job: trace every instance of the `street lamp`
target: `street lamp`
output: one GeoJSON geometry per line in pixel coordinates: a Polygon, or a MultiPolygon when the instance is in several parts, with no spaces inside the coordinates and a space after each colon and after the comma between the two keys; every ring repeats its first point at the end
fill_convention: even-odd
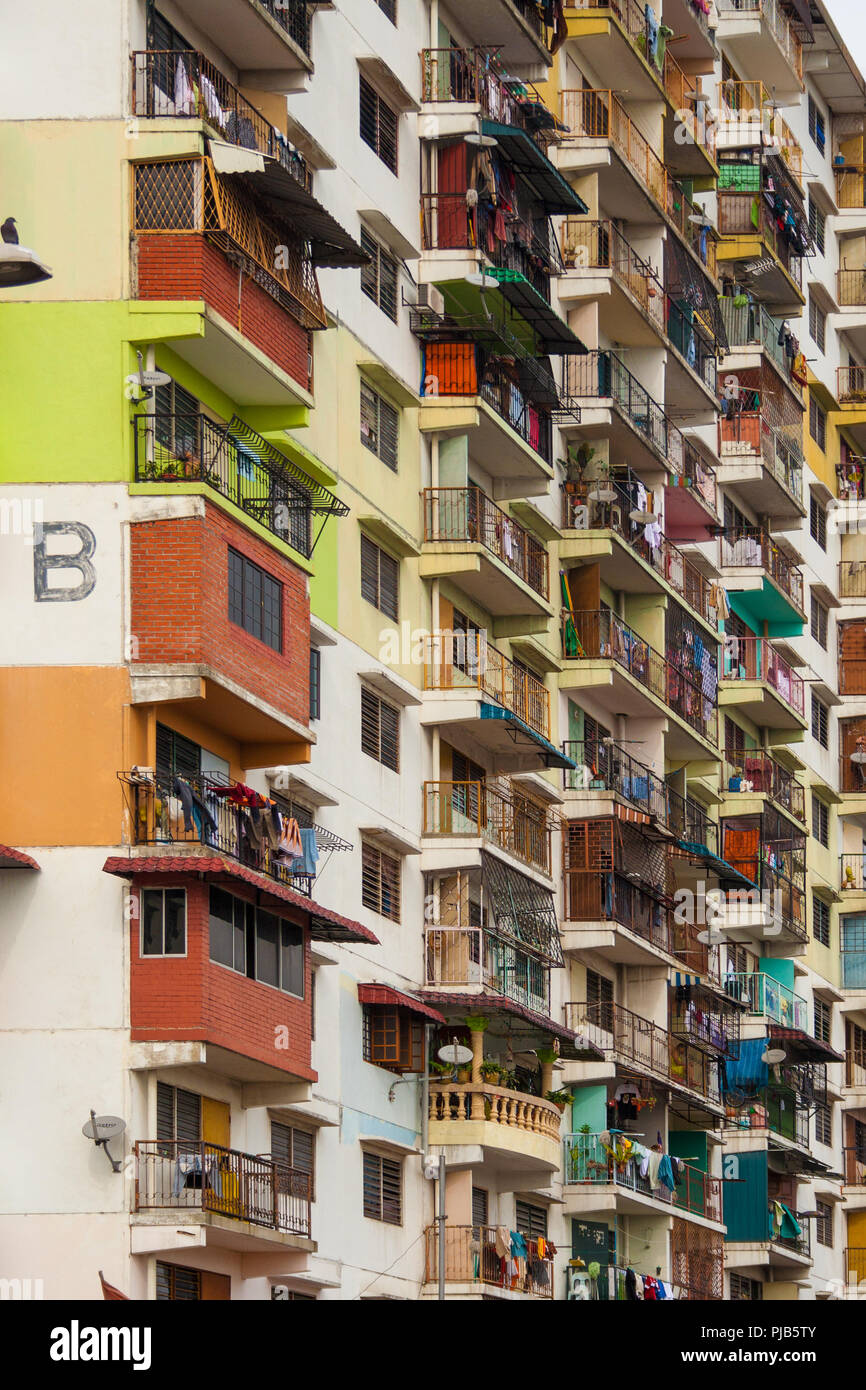
{"type": "Polygon", "coordinates": [[[4,241],[0,245],[0,289],[11,288],[33,284],[52,278],[53,271],[38,256],[34,251],[15,242],[4,241]]]}

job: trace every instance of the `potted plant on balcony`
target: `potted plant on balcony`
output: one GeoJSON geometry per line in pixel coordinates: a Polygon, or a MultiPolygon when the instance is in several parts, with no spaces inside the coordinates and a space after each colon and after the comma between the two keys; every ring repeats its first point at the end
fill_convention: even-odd
{"type": "Polygon", "coordinates": [[[501,1088],[512,1090],[517,1090],[517,1080],[515,1070],[501,1069],[499,1083],[501,1088]]]}
{"type": "Polygon", "coordinates": [[[485,1059],[481,1064],[480,1069],[483,1080],[491,1085],[499,1085],[501,1070],[499,1063],[489,1059],[485,1059]]]}
{"type": "Polygon", "coordinates": [[[561,1114],[564,1112],[566,1106],[571,1100],[571,1092],[565,1089],[547,1091],[544,1098],[556,1105],[561,1114]]]}
{"type": "Polygon", "coordinates": [[[431,1059],[428,1065],[430,1079],[439,1084],[444,1084],[447,1078],[449,1078],[453,1071],[453,1067],[449,1064],[433,1059],[431,1059]]]}

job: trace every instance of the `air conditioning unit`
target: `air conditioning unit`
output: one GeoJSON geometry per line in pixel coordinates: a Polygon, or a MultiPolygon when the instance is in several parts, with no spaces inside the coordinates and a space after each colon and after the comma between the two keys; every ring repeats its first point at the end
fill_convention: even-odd
{"type": "Polygon", "coordinates": [[[432,284],[420,284],[417,289],[417,307],[429,309],[438,315],[444,315],[445,306],[443,293],[432,284]]]}

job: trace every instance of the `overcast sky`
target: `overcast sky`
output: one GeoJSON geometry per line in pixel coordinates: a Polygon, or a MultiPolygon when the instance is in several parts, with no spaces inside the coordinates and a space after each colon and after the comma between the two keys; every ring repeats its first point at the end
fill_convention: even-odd
{"type": "Polygon", "coordinates": [[[864,74],[866,74],[866,8],[861,0],[825,0],[827,9],[848,48],[864,74]]]}

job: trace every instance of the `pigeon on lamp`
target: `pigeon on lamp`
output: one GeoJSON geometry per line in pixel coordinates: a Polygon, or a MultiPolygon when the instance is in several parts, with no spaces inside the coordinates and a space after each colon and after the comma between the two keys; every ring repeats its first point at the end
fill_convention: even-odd
{"type": "Polygon", "coordinates": [[[19,237],[16,228],[16,219],[10,215],[5,220],[0,227],[0,232],[4,243],[11,244],[19,244],[19,237]]]}

